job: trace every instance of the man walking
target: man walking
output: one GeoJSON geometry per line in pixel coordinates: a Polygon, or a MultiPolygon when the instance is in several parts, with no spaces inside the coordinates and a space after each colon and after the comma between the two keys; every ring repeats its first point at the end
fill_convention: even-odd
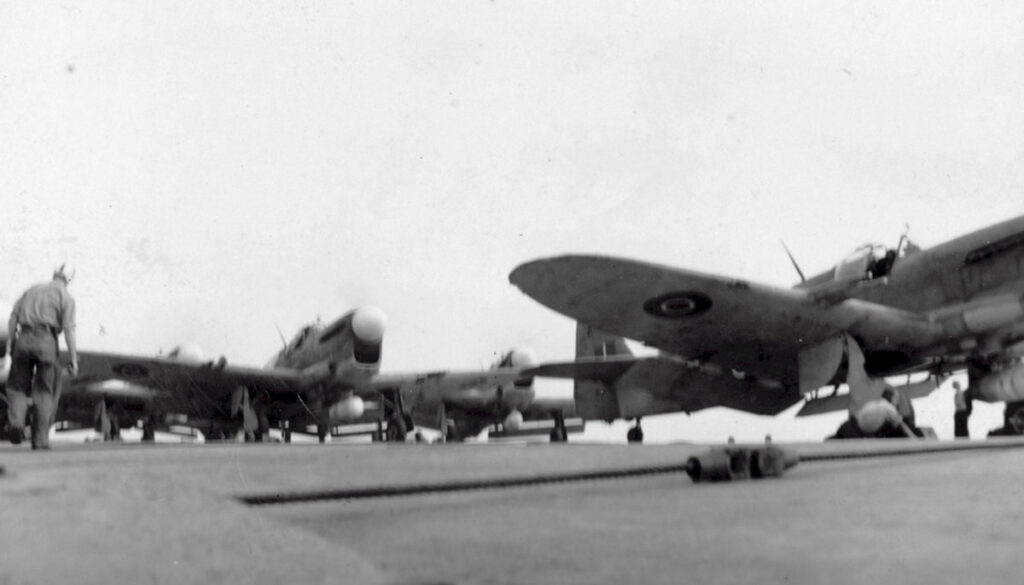
{"type": "Polygon", "coordinates": [[[72,277],[63,265],[53,273],[53,279],[48,283],[36,285],[27,290],[15,304],[10,317],[8,347],[12,360],[6,389],[7,393],[9,440],[17,445],[23,439],[29,394],[35,409],[32,430],[32,449],[49,449],[48,434],[57,409],[60,389],[59,334],[63,331],[71,361],[70,368],[72,375],[78,374],[78,361],[75,333],[75,302],[66,288],[72,277]]]}
{"type": "Polygon", "coordinates": [[[954,381],[953,386],[955,391],[954,398],[954,433],[956,438],[970,438],[968,424],[973,405],[971,399],[958,381],[954,381]]]}

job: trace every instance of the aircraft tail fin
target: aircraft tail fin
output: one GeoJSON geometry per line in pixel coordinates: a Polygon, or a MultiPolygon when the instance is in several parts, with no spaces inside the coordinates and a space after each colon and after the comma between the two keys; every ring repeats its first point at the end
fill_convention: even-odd
{"type": "Polygon", "coordinates": [[[576,357],[599,358],[629,356],[633,355],[622,337],[616,336],[600,331],[578,321],[576,336],[576,357]]]}
{"type": "Polygon", "coordinates": [[[614,379],[633,365],[632,353],[625,343],[622,337],[612,335],[578,322],[576,338],[576,360],[593,361],[592,367],[615,366],[616,372],[606,372],[610,377],[603,380],[586,379],[578,376],[574,383],[574,397],[577,407],[577,413],[585,419],[598,419],[611,420],[618,417],[620,413],[614,379]]]}

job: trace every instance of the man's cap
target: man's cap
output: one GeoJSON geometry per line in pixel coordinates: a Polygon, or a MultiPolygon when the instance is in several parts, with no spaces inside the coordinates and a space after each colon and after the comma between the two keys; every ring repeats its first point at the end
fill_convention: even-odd
{"type": "Polygon", "coordinates": [[[75,275],[75,271],[73,267],[69,266],[68,263],[63,263],[54,271],[53,276],[54,279],[60,279],[69,284],[73,279],[75,275]]]}

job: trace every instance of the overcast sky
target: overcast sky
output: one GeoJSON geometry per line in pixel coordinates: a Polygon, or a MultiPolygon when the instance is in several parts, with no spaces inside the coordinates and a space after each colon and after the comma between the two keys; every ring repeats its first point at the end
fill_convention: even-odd
{"type": "MultiPolygon", "coordinates": [[[[613,254],[788,286],[797,278],[778,241],[785,240],[808,274],[823,270],[867,240],[894,245],[908,223],[911,237],[924,247],[1022,213],[1024,184],[1024,6],[1017,2],[993,3],[514,2],[76,2],[0,3],[0,297],[11,299],[67,259],[76,265],[80,347],[150,354],[190,340],[238,364],[260,365],[281,346],[275,326],[289,335],[318,315],[327,321],[358,305],[376,304],[389,314],[384,370],[480,368],[509,346],[530,346],[546,361],[573,356],[574,323],[532,301],[508,283],[507,274],[523,260],[569,252],[613,254]]],[[[657,438],[722,438],[724,432],[822,436],[818,427],[718,411],[647,422],[657,438]]],[[[950,434],[951,397],[940,392],[942,413],[931,423],[950,434]]],[[[568,386],[542,381],[541,391],[564,392],[568,386]]]]}

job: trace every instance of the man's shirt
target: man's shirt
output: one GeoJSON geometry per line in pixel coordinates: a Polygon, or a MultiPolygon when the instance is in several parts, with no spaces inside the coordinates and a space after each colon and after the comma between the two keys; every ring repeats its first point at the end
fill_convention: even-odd
{"type": "Polygon", "coordinates": [[[75,330],[75,302],[64,285],[55,281],[50,282],[33,286],[23,294],[14,306],[12,312],[17,324],[32,327],[48,326],[58,333],[64,330],[75,330]]]}

